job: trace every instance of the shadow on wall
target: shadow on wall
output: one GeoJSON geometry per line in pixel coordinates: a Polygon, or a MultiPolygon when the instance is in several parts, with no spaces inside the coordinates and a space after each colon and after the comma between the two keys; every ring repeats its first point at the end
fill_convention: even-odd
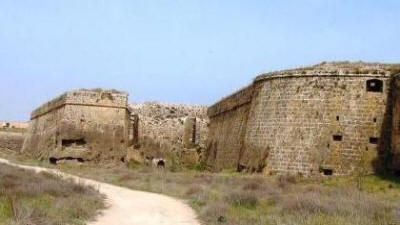
{"type": "Polygon", "coordinates": [[[399,81],[395,78],[390,80],[389,90],[388,91],[387,102],[384,115],[380,137],[382,137],[379,142],[377,151],[378,151],[377,157],[371,162],[376,174],[380,176],[385,179],[389,179],[393,181],[400,182],[398,178],[392,176],[393,174],[400,175],[400,165],[396,165],[395,155],[396,145],[394,139],[395,137],[400,135],[400,131],[394,127],[396,118],[400,116],[396,109],[398,107],[400,107],[400,92],[399,87],[396,86],[396,81],[399,81]]]}

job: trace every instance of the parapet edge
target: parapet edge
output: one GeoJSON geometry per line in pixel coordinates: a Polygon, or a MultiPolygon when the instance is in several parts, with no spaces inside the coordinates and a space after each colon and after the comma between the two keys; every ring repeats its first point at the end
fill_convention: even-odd
{"type": "Polygon", "coordinates": [[[231,110],[247,103],[250,103],[252,99],[254,85],[250,84],[227,96],[223,98],[214,104],[207,108],[207,114],[210,118],[220,114],[227,111],[231,110]]]}
{"type": "Polygon", "coordinates": [[[49,112],[68,104],[75,105],[83,105],[103,107],[126,108],[128,107],[128,95],[126,92],[122,92],[113,90],[99,90],[101,89],[91,90],[82,89],[76,90],[68,91],[53,99],[45,103],[32,111],[31,116],[31,120],[41,116],[49,112]]]}

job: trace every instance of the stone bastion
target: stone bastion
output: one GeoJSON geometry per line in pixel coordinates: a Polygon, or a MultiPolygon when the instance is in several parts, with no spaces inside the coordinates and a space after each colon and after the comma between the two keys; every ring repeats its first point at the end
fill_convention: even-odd
{"type": "Polygon", "coordinates": [[[80,161],[105,160],[121,160],[126,154],[125,150],[128,142],[129,132],[128,128],[129,120],[129,113],[127,109],[128,95],[124,92],[96,89],[94,90],[79,90],[67,92],[39,107],[31,113],[31,119],[23,146],[21,151],[31,153],[37,157],[46,159],[49,158],[51,162],[55,163],[60,160],[75,160],[80,161]]]}
{"type": "Polygon", "coordinates": [[[209,107],[208,112],[210,119],[208,144],[205,156],[208,165],[217,171],[223,169],[232,169],[263,172],[270,174],[279,173],[303,174],[346,175],[360,170],[373,171],[378,168],[380,160],[386,156],[392,144],[391,134],[393,107],[392,101],[396,101],[392,95],[393,81],[394,65],[370,63],[323,63],[312,67],[280,71],[258,75],[252,84],[240,90],[209,107]]]}

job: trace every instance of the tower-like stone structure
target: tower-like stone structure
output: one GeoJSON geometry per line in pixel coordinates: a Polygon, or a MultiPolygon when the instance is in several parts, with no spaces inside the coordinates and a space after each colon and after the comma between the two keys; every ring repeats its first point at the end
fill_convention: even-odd
{"type": "Polygon", "coordinates": [[[384,151],[385,146],[390,146],[390,126],[386,125],[391,123],[391,99],[392,65],[356,63],[324,63],[313,67],[273,72],[259,75],[251,85],[221,100],[209,108],[208,113],[210,120],[208,147],[206,157],[207,163],[216,170],[227,168],[234,168],[271,173],[313,174],[320,173],[327,175],[345,175],[356,171],[361,167],[372,172],[384,151]]]}
{"type": "Polygon", "coordinates": [[[127,109],[128,94],[113,90],[78,90],[65,93],[55,99],[48,102],[35,110],[31,114],[31,119],[22,151],[31,153],[36,156],[42,158],[48,158],[53,162],[60,160],[74,159],[79,161],[98,160],[119,160],[126,156],[126,146],[128,145],[130,116],[127,109]]]}

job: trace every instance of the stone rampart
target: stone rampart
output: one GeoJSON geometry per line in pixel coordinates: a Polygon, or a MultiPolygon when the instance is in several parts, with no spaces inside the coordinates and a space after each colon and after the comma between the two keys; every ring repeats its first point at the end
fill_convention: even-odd
{"type": "Polygon", "coordinates": [[[127,107],[127,93],[104,91],[77,90],[68,92],[67,92],[52,100],[46,103],[35,110],[31,114],[31,119],[38,117],[43,115],[67,104],[72,105],[83,105],[100,107],[123,108],[127,107]]]}
{"type": "Polygon", "coordinates": [[[343,175],[355,172],[361,167],[368,171],[372,171],[375,167],[374,163],[378,157],[378,151],[385,141],[381,136],[385,131],[386,112],[390,87],[390,73],[385,66],[373,64],[363,67],[350,67],[335,65],[331,67],[325,66],[284,71],[280,71],[261,75],[256,78],[253,84],[250,103],[245,107],[229,107],[231,102],[237,102],[236,93],[216,104],[209,109],[210,121],[209,140],[210,146],[207,152],[207,162],[216,169],[231,168],[244,169],[252,171],[263,171],[267,173],[300,173],[305,175],[309,174],[322,173],[326,175],[343,175]],[[222,113],[228,109],[229,113],[222,113]]]}
{"type": "Polygon", "coordinates": [[[392,83],[392,92],[393,106],[392,117],[393,117],[391,126],[392,130],[391,135],[391,156],[393,156],[393,161],[391,165],[390,164],[391,169],[392,169],[400,173],[400,74],[396,76],[395,76],[392,83]]]}
{"type": "Polygon", "coordinates": [[[250,85],[224,98],[215,104],[209,107],[207,113],[209,117],[213,117],[230,110],[236,109],[242,105],[249,103],[252,99],[253,87],[253,85],[250,85]]]}
{"type": "Polygon", "coordinates": [[[103,160],[121,160],[126,154],[126,147],[129,141],[128,139],[129,115],[127,108],[127,94],[121,92],[109,91],[99,91],[81,90],[68,92],[40,107],[32,113],[29,129],[23,147],[23,151],[31,153],[40,158],[49,158],[54,161],[68,159],[74,159],[82,161],[103,160]]]}
{"type": "MultiPolygon", "coordinates": [[[[133,117],[137,117],[137,148],[131,151],[132,155],[137,155],[141,154],[143,158],[163,158],[171,155],[171,153],[181,159],[184,164],[187,161],[193,161],[194,156],[199,157],[198,152],[205,148],[208,121],[206,113],[206,107],[199,105],[170,104],[166,103],[149,102],[141,104],[131,104],[130,106],[133,117]],[[185,159],[192,158],[190,160],[185,159]]],[[[171,162],[171,160],[167,160],[167,164],[171,162]]],[[[131,158],[137,159],[137,156],[131,158]]]]}

